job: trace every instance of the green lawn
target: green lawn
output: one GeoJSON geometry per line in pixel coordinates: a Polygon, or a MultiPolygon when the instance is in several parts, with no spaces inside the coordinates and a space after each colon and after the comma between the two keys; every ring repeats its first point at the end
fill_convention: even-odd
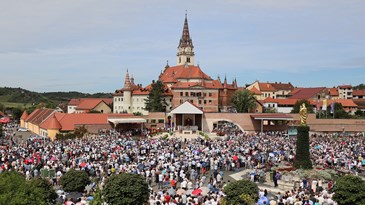
{"type": "Polygon", "coordinates": [[[0,101],[0,103],[4,105],[6,107],[19,107],[23,108],[26,107],[26,108],[31,106],[32,105],[28,103],[28,104],[21,103],[17,103],[7,102],[0,101]]]}

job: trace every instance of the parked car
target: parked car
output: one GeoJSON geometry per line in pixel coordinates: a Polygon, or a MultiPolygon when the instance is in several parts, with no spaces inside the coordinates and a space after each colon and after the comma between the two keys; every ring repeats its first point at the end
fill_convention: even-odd
{"type": "Polygon", "coordinates": [[[22,127],[18,128],[18,131],[21,132],[27,132],[28,131],[27,128],[23,128],[22,127]]]}

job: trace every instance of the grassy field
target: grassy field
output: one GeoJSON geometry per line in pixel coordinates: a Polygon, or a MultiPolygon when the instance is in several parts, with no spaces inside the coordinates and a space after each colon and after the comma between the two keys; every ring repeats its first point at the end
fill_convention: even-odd
{"type": "Polygon", "coordinates": [[[31,106],[31,104],[27,103],[26,104],[22,103],[18,103],[8,102],[8,100],[10,96],[6,95],[2,95],[4,96],[0,96],[0,103],[4,105],[6,107],[19,107],[24,108],[24,107],[26,108],[31,106]]]}

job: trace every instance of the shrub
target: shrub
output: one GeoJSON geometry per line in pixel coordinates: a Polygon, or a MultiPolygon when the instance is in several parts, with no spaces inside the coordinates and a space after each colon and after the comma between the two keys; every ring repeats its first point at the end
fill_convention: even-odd
{"type": "Polygon", "coordinates": [[[87,173],[84,171],[79,171],[72,169],[67,172],[61,177],[61,184],[65,192],[83,192],[85,188],[85,186],[89,184],[90,182],[90,180],[87,173]]]}

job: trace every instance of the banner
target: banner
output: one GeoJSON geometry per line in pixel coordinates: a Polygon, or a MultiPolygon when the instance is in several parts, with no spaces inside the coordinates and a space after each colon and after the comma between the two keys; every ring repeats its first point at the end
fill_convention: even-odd
{"type": "Polygon", "coordinates": [[[333,114],[334,112],[334,104],[336,103],[332,102],[331,105],[330,113],[333,114]]]}
{"type": "Polygon", "coordinates": [[[322,110],[327,110],[327,99],[324,99],[322,105],[322,110]]]}

